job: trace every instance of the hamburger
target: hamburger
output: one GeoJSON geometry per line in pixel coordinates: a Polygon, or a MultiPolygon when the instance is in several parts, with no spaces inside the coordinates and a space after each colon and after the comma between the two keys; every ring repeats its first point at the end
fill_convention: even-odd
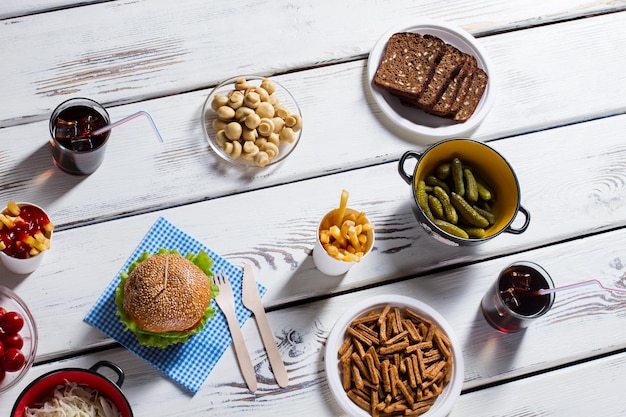
{"type": "Polygon", "coordinates": [[[203,250],[196,254],[189,253],[184,257],[175,250],[160,249],[156,254],[144,253],[127,270],[122,272],[120,282],[116,290],[117,313],[126,328],[136,334],[140,344],[162,348],[174,344],[186,342],[192,336],[200,332],[215,312],[209,302],[220,292],[216,285],[210,280],[213,261],[203,250]]]}

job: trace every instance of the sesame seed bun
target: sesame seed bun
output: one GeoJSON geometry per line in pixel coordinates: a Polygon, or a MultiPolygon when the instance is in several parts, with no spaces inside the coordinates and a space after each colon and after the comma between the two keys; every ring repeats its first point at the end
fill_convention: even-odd
{"type": "Polygon", "coordinates": [[[128,277],[124,286],[123,309],[127,316],[139,327],[149,332],[162,333],[171,331],[182,332],[191,329],[198,324],[210,303],[211,295],[209,279],[205,273],[190,261],[177,254],[158,254],[148,258],[135,267],[128,277]]]}

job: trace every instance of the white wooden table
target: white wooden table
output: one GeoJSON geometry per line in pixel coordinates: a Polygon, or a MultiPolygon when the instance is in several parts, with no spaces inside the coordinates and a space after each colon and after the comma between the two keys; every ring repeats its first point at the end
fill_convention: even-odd
{"type": "Polygon", "coordinates": [[[223,2],[147,0],[92,1],[4,1],[0,11],[0,49],[3,60],[0,83],[0,205],[11,199],[37,203],[47,209],[57,227],[52,248],[37,271],[25,277],[0,269],[0,283],[15,290],[31,306],[41,335],[35,365],[18,385],[0,395],[0,415],[8,415],[21,390],[36,377],[51,370],[71,366],[87,367],[104,358],[120,365],[127,375],[123,388],[136,416],[194,416],[244,412],[251,415],[343,415],[329,391],[323,368],[325,338],[338,317],[354,302],[376,294],[406,293],[431,305],[449,321],[461,342],[465,361],[464,391],[451,416],[587,415],[626,416],[622,393],[626,378],[626,298],[594,289],[558,294],[553,309],[522,334],[503,335],[489,327],[479,315],[479,300],[503,267],[516,260],[534,261],[545,267],[559,286],[594,277],[611,286],[626,286],[626,146],[623,138],[626,127],[626,1],[443,1],[223,2]],[[519,177],[523,204],[533,215],[529,229],[521,235],[503,234],[480,246],[453,248],[437,242],[422,230],[412,213],[409,189],[397,172],[398,159],[406,150],[423,150],[428,143],[412,138],[390,125],[365,87],[367,54],[380,35],[393,25],[425,17],[444,20],[470,31],[491,57],[498,81],[496,101],[490,113],[471,137],[488,143],[505,156],[519,177]],[[292,381],[286,390],[275,385],[253,319],[243,327],[261,385],[256,395],[248,393],[230,347],[197,394],[192,395],[82,320],[157,217],[161,215],[236,265],[253,262],[259,281],[269,289],[263,300],[292,381]],[[296,151],[277,166],[249,174],[223,163],[209,148],[200,129],[200,109],[205,98],[217,82],[241,74],[270,75],[288,87],[301,106],[306,126],[296,151]],[[103,164],[91,177],[73,177],[53,167],[48,146],[48,118],[55,105],[73,96],[90,97],[106,106],[114,121],[141,109],[151,113],[167,141],[160,145],[142,121],[116,127],[103,164]],[[314,267],[311,256],[317,220],[336,203],[342,188],[350,191],[350,204],[366,211],[378,230],[374,252],[342,278],[324,276],[314,267]],[[234,214],[244,206],[250,215],[234,214]]]}

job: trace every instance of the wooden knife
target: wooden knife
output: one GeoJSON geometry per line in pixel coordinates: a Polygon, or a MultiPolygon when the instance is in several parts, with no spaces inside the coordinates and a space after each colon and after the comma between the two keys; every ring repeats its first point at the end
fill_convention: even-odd
{"type": "Polygon", "coordinates": [[[245,307],[252,311],[256,320],[265,349],[269,359],[270,364],[276,380],[280,387],[286,387],[290,381],[283,361],[279,352],[263,306],[261,300],[256,281],[253,268],[250,264],[245,264],[243,268],[242,297],[242,301],[245,307]]]}

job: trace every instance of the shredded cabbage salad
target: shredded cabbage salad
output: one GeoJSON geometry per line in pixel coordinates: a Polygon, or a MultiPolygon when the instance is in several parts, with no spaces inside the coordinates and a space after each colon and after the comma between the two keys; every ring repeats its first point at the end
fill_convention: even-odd
{"type": "Polygon", "coordinates": [[[121,414],[113,403],[107,398],[100,395],[98,391],[78,384],[66,381],[65,385],[58,385],[44,402],[34,407],[26,407],[24,417],[121,417],[121,414]]]}

